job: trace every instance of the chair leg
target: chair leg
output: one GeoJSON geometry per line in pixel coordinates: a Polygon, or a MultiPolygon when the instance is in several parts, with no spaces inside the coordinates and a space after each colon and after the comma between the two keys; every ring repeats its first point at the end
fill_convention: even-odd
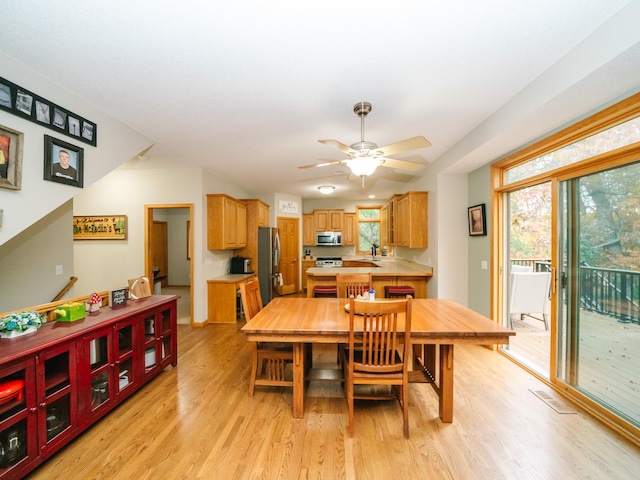
{"type": "Polygon", "coordinates": [[[347,388],[348,414],[349,416],[349,436],[353,438],[354,430],[354,388],[353,383],[349,382],[348,381],[347,388]]]}
{"type": "Polygon", "coordinates": [[[249,396],[253,396],[254,394],[256,378],[258,371],[258,349],[257,342],[254,342],[253,350],[252,355],[252,368],[250,380],[249,391],[249,396]]]}
{"type": "Polygon", "coordinates": [[[543,313],[543,317],[545,328],[545,330],[549,330],[548,321],[548,315],[543,313]]]}
{"type": "Polygon", "coordinates": [[[403,422],[403,433],[405,438],[409,440],[409,430],[408,407],[408,399],[409,395],[408,390],[408,383],[405,381],[401,387],[402,395],[403,422]]]}

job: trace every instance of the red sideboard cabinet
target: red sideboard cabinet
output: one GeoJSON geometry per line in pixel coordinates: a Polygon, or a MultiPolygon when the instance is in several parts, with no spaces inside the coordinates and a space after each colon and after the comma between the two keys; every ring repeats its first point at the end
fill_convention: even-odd
{"type": "Polygon", "coordinates": [[[21,478],[135,392],[169,365],[177,366],[177,297],[170,295],[154,295],[149,297],[133,301],[119,308],[104,307],[96,314],[72,323],[47,322],[37,332],[14,338],[0,340],[0,384],[15,389],[15,393],[0,398],[0,478],[21,478]]]}

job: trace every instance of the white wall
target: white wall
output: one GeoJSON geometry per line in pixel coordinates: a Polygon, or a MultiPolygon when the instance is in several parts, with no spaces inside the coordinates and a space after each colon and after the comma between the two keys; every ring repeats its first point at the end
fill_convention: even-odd
{"type": "Polygon", "coordinates": [[[438,278],[437,285],[439,298],[446,298],[454,300],[464,305],[468,303],[468,234],[467,207],[469,206],[467,192],[468,187],[466,175],[455,175],[439,174],[438,181],[437,228],[434,236],[438,237],[438,278]]]}
{"type": "Polygon", "coordinates": [[[72,242],[72,202],[68,201],[45,217],[0,246],[0,313],[50,302],[66,286],[74,272],[74,264],[72,242]],[[62,275],[56,275],[56,265],[62,266],[62,275]]]}

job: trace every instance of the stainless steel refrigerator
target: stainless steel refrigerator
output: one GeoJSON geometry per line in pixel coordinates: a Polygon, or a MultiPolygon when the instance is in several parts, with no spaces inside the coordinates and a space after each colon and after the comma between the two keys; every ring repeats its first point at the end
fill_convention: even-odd
{"type": "Polygon", "coordinates": [[[275,287],[279,281],[280,275],[279,269],[280,255],[280,242],[277,228],[267,227],[258,227],[258,278],[260,286],[260,293],[264,305],[270,302],[273,297],[275,287]]]}

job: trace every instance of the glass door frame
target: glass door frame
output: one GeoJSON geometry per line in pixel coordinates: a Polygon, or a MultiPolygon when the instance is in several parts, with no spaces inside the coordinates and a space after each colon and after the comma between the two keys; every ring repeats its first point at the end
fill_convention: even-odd
{"type": "MultiPolygon", "coordinates": [[[[508,270],[506,262],[509,247],[505,243],[505,227],[508,216],[505,193],[551,181],[552,203],[551,247],[552,279],[551,283],[550,352],[549,378],[545,378],[505,352],[501,353],[559,393],[577,402],[605,423],[634,440],[640,439],[640,430],[621,419],[611,412],[560,380],[557,375],[558,361],[575,363],[575,359],[558,359],[558,263],[561,256],[559,240],[559,183],[564,181],[636,162],[640,156],[640,141],[618,148],[571,165],[562,166],[541,174],[507,184],[507,169],[524,163],[640,115],[640,94],[636,94],[538,142],[491,165],[491,317],[497,322],[503,322],[508,300],[505,289],[508,270]]],[[[572,366],[563,364],[563,368],[573,368],[572,366]]]]}

